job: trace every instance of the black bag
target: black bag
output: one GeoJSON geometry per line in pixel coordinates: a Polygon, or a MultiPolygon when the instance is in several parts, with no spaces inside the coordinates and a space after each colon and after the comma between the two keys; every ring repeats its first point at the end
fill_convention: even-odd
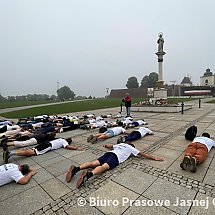
{"type": "Polygon", "coordinates": [[[193,141],[196,136],[197,132],[197,128],[194,124],[193,126],[189,127],[186,132],[185,135],[185,139],[188,140],[193,141]]]}

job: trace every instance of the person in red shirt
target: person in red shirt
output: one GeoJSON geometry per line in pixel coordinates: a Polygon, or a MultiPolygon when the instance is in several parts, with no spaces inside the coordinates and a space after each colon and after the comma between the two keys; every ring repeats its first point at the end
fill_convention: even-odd
{"type": "Polygon", "coordinates": [[[127,115],[126,117],[130,117],[131,107],[131,98],[129,94],[130,93],[126,93],[126,97],[122,100],[125,104],[127,115]]]}

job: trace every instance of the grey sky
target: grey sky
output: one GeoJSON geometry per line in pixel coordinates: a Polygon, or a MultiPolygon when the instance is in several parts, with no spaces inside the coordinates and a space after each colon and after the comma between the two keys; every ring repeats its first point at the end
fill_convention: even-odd
{"type": "Polygon", "coordinates": [[[57,81],[62,86],[67,85],[78,95],[105,96],[106,89],[125,88],[127,80],[130,76],[136,76],[140,84],[143,77],[151,72],[158,72],[156,56],[158,33],[162,31],[165,39],[164,49],[166,53],[163,64],[164,80],[168,84],[175,80],[180,83],[185,75],[189,74],[192,78],[193,83],[198,84],[206,68],[210,68],[213,73],[215,71],[214,58],[215,42],[214,38],[215,30],[213,22],[215,18],[214,10],[215,6],[215,0],[181,0],[177,1],[171,0],[151,0],[145,1],[139,0],[38,0],[0,0],[0,92],[2,96],[45,93],[50,95],[56,93],[57,81]]]}

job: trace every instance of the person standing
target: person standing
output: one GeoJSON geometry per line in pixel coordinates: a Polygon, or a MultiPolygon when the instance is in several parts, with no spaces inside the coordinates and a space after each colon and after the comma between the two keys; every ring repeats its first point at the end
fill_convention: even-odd
{"type": "Polygon", "coordinates": [[[122,100],[125,104],[127,116],[125,117],[130,117],[131,107],[131,98],[129,94],[130,93],[126,93],[126,97],[122,100]]]}

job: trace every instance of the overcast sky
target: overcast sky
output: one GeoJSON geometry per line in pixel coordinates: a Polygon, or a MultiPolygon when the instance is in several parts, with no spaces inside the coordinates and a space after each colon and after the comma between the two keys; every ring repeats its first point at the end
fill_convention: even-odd
{"type": "Polygon", "coordinates": [[[107,88],[113,89],[124,88],[129,77],[134,76],[141,82],[142,78],[152,72],[158,72],[157,55],[156,57],[158,33],[162,32],[165,40],[164,47],[165,54],[163,65],[163,75],[165,83],[172,84],[171,80],[180,83],[185,75],[190,75],[194,84],[200,84],[200,78],[208,67],[214,74],[215,68],[215,30],[214,25],[215,15],[214,11],[215,5],[215,0],[181,0],[177,1],[171,0],[150,0],[146,1],[140,0],[11,0],[0,0],[0,93],[4,96],[12,95],[37,94],[43,93],[51,95],[56,93],[58,81],[60,87],[66,85],[78,95],[104,96],[107,88]]]}

